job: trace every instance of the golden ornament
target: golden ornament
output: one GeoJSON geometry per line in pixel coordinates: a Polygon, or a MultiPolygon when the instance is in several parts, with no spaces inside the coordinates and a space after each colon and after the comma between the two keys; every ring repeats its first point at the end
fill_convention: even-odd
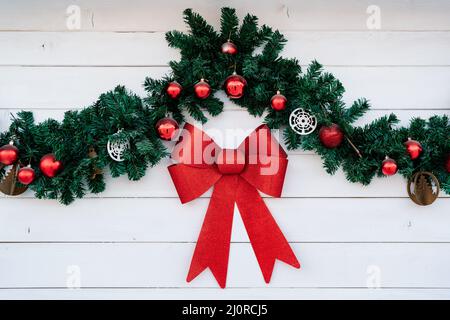
{"type": "Polygon", "coordinates": [[[432,204],[438,197],[440,189],[439,181],[432,173],[428,172],[417,172],[411,176],[408,182],[407,188],[408,194],[412,201],[417,204],[422,206],[426,206],[432,204]]]}
{"type": "Polygon", "coordinates": [[[20,167],[18,163],[15,163],[12,167],[6,174],[4,178],[0,181],[0,192],[4,193],[4,194],[12,196],[16,196],[21,194],[25,192],[28,188],[28,187],[24,185],[18,184],[17,178],[17,174],[20,167]]]}

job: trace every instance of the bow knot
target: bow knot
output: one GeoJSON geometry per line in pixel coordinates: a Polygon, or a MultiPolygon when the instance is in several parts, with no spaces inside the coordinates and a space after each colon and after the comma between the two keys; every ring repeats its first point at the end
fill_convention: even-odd
{"type": "Polygon", "coordinates": [[[214,188],[190,266],[187,281],[190,281],[207,268],[210,269],[221,287],[225,287],[226,281],[234,207],[236,202],[252,246],[266,282],[270,281],[276,258],[299,269],[300,265],[292,250],[257,190],[275,197],[280,197],[288,162],[286,153],[272,136],[268,127],[263,124],[251,133],[237,149],[222,149],[206,134],[190,124],[185,124],[181,137],[172,152],[172,157],[179,164],[170,165],[168,169],[182,203],[191,201],[199,197],[209,189],[214,188]]]}
{"type": "Polygon", "coordinates": [[[216,159],[216,162],[219,172],[225,175],[232,174],[237,174],[241,173],[244,169],[246,164],[245,154],[241,150],[237,149],[222,149],[219,153],[216,159]]]}

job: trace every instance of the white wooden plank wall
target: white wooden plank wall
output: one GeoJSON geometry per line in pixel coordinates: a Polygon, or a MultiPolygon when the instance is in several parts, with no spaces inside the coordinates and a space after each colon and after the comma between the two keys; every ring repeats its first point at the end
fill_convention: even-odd
{"type": "MultiPolygon", "coordinates": [[[[273,298],[278,299],[341,298],[450,298],[450,198],[443,196],[431,207],[422,208],[415,205],[406,197],[404,180],[400,177],[375,180],[368,188],[348,183],[341,171],[333,178],[325,173],[317,156],[311,153],[291,152],[283,199],[265,199],[303,265],[300,271],[278,263],[271,284],[264,283],[238,214],[234,223],[227,290],[218,289],[212,275],[206,272],[189,285],[184,281],[210,193],[187,205],[180,204],[166,170],[167,161],[152,169],[141,182],[129,182],[126,178],[108,179],[107,192],[78,201],[67,208],[52,201],[35,200],[30,192],[18,198],[0,197],[0,298],[273,298]]],[[[316,58],[342,80],[347,89],[346,102],[365,95],[373,104],[373,110],[359,123],[363,123],[389,112],[397,113],[405,125],[411,117],[450,113],[450,0],[306,1],[229,1],[186,0],[173,2],[134,0],[92,0],[88,1],[64,0],[18,1],[0,0],[0,127],[3,131],[9,124],[9,113],[22,109],[33,110],[38,121],[50,117],[61,119],[64,111],[70,108],[80,108],[93,102],[100,93],[122,84],[144,96],[142,83],[146,75],[159,77],[168,71],[167,62],[179,54],[166,46],[164,32],[173,29],[185,29],[181,17],[183,8],[192,7],[217,27],[220,7],[225,5],[236,7],[241,17],[249,11],[259,16],[261,22],[283,31],[289,40],[284,55],[299,58],[303,66],[316,58]],[[71,4],[80,7],[80,30],[67,29],[68,8],[71,4]],[[381,29],[368,29],[367,23],[373,5],[379,6],[381,17],[381,29]]],[[[205,129],[252,129],[261,122],[226,101],[226,112],[206,125],[205,129]]]]}

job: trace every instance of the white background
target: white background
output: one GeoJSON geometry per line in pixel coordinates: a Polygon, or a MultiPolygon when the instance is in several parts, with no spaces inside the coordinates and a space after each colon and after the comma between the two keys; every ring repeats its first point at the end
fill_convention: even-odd
{"type": "MultiPolygon", "coordinates": [[[[209,199],[209,194],[186,205],[181,205],[167,171],[168,160],[150,170],[145,178],[138,182],[108,178],[106,191],[98,196],[90,196],[67,207],[54,202],[34,199],[31,191],[17,198],[0,197],[0,298],[334,298],[450,298],[450,199],[444,196],[429,207],[418,207],[406,197],[405,180],[398,176],[376,180],[368,187],[348,183],[341,172],[331,177],[322,169],[319,157],[310,153],[292,152],[282,199],[265,199],[267,203],[304,267],[300,271],[277,262],[271,284],[265,285],[238,213],[235,217],[228,276],[228,289],[220,290],[208,270],[188,285],[185,280],[194,246],[209,199]],[[68,289],[68,285],[82,288],[68,289]]],[[[0,128],[5,129],[9,123],[9,114],[24,109],[34,110],[38,121],[50,117],[61,119],[64,110],[89,105],[103,92],[121,83],[144,97],[142,85],[145,76],[159,77],[168,72],[167,61],[178,58],[178,52],[167,47],[163,32],[174,29],[185,30],[181,15],[183,8],[192,7],[218,27],[219,7],[225,5],[236,7],[240,17],[249,12],[256,14],[261,22],[281,30],[289,41],[283,55],[298,58],[304,66],[316,58],[341,80],[347,89],[346,102],[365,95],[374,106],[361,123],[394,111],[405,125],[411,117],[450,113],[450,1],[439,0],[319,1],[148,1],[140,0],[78,1],[72,0],[18,1],[0,0],[0,128]],[[80,7],[81,30],[67,30],[67,10],[71,4],[80,7]],[[369,30],[366,23],[370,15],[366,11],[369,5],[378,5],[381,11],[381,30],[369,30]]],[[[204,129],[254,128],[261,122],[226,101],[225,113],[207,123],[204,129]]]]}

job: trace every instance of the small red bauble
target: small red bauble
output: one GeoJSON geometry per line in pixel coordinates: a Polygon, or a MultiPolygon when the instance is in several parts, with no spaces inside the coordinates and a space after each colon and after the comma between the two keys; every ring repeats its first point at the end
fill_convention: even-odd
{"type": "Polygon", "coordinates": [[[322,126],[319,132],[319,138],[322,144],[327,148],[335,148],[341,145],[342,142],[344,137],[344,134],[340,127],[336,124],[332,124],[331,126],[322,126]]]}
{"type": "Polygon", "coordinates": [[[408,142],[407,140],[404,144],[408,153],[409,154],[411,159],[414,160],[418,158],[422,152],[423,149],[422,148],[421,144],[417,141],[413,140],[410,138],[408,138],[408,142]]]}
{"type": "Polygon", "coordinates": [[[247,84],[247,81],[241,76],[234,73],[228,77],[227,78],[225,82],[225,90],[229,98],[236,99],[240,98],[244,95],[244,90],[247,84]]]}
{"type": "Polygon", "coordinates": [[[43,174],[47,177],[52,178],[54,177],[62,170],[63,166],[61,161],[55,159],[57,158],[52,154],[47,154],[42,157],[40,161],[39,167],[43,174]]]}
{"type": "Polygon", "coordinates": [[[19,151],[13,144],[13,142],[8,143],[10,144],[5,145],[0,148],[0,162],[4,165],[10,165],[14,163],[18,160],[19,151]]]}
{"type": "Polygon", "coordinates": [[[174,81],[169,83],[166,89],[166,93],[170,96],[169,97],[173,99],[177,99],[180,95],[182,91],[182,87],[178,82],[174,81]]]}
{"type": "Polygon", "coordinates": [[[396,174],[398,170],[398,166],[395,160],[392,159],[388,157],[387,156],[383,162],[382,163],[382,167],[381,167],[383,175],[390,176],[396,174]]]}
{"type": "Polygon", "coordinates": [[[450,154],[449,154],[446,159],[445,167],[447,172],[450,173],[450,154]]]}
{"type": "Polygon", "coordinates": [[[223,44],[221,49],[222,53],[227,54],[234,55],[238,53],[237,47],[234,43],[229,40],[223,44]]]}
{"type": "Polygon", "coordinates": [[[28,166],[29,167],[24,167],[20,169],[19,170],[17,176],[18,181],[23,184],[25,185],[29,185],[30,184],[34,181],[35,177],[35,172],[32,168],[28,166]]]}
{"type": "Polygon", "coordinates": [[[194,87],[194,91],[196,96],[201,99],[205,99],[209,96],[211,92],[211,88],[209,84],[203,79],[201,79],[194,87]]]}
{"type": "Polygon", "coordinates": [[[287,100],[285,96],[280,93],[280,91],[277,91],[277,94],[272,97],[271,100],[271,106],[273,110],[280,111],[285,109],[286,107],[287,100]]]}
{"type": "Polygon", "coordinates": [[[161,139],[166,140],[168,141],[173,139],[176,135],[179,128],[178,124],[174,119],[166,117],[159,120],[156,124],[156,128],[158,135],[161,139]]]}

